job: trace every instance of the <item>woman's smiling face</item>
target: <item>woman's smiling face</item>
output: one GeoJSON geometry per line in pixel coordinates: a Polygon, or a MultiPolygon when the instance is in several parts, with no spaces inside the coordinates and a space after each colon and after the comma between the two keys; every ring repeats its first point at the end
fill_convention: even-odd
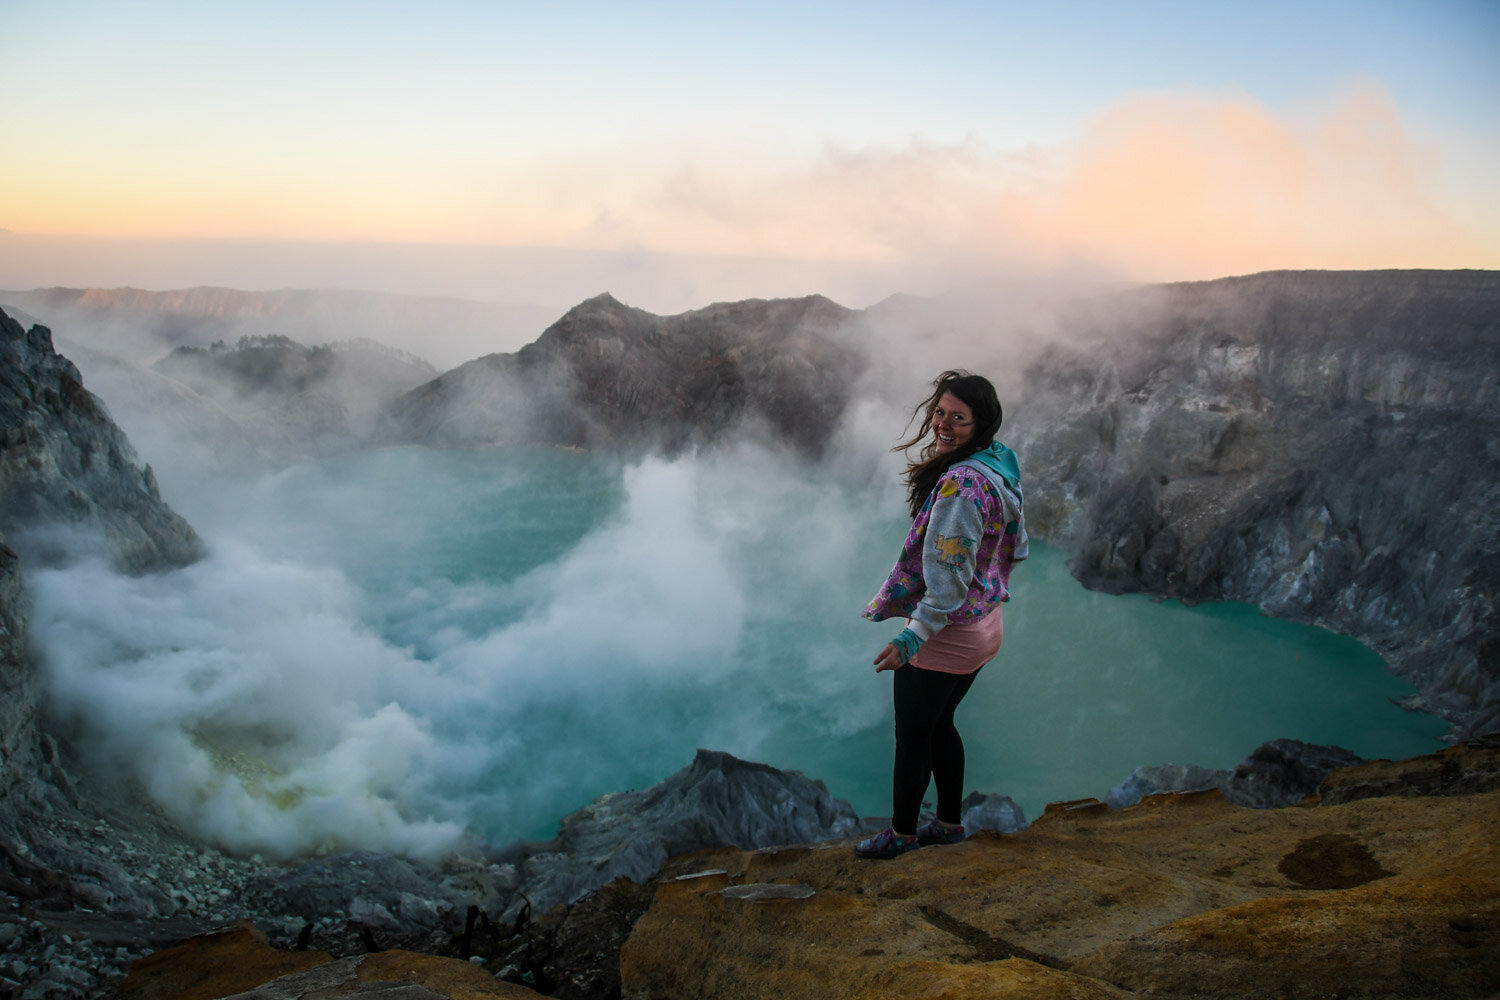
{"type": "Polygon", "coordinates": [[[931,426],[935,437],[937,454],[945,454],[965,445],[974,434],[974,420],[970,407],[951,393],[944,393],[939,399],[933,412],[931,426]]]}

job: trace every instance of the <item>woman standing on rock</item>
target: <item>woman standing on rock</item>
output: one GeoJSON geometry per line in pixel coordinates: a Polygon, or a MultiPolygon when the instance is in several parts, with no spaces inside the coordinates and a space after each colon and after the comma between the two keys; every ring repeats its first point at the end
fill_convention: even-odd
{"type": "Polygon", "coordinates": [[[906,451],[926,441],[905,475],[913,523],[894,569],[863,615],[873,621],[905,616],[907,626],[875,657],[876,672],[893,671],[896,740],[891,827],[857,845],[858,857],[887,859],[924,845],[961,842],[965,834],[960,812],[964,774],[964,748],[953,715],[983,665],[997,654],[1004,635],[1000,605],[1009,598],[1008,583],[1013,565],[1028,556],[1016,453],[995,439],[1004,416],[995,389],[986,378],[961,371],[947,371],[934,380],[932,394],[912,412],[927,419],[920,433],[894,450],[906,451]],[[920,807],[930,780],[937,785],[936,819],[917,829],[920,807]]]}

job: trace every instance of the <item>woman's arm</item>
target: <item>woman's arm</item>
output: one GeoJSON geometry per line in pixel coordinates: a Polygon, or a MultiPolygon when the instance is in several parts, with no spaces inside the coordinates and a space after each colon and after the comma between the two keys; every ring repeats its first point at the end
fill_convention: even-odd
{"type": "Polygon", "coordinates": [[[894,668],[880,663],[891,655],[897,656],[903,664],[911,659],[923,643],[947,624],[948,615],[962,607],[975,573],[978,546],[983,535],[984,517],[979,505],[973,499],[962,497],[957,479],[945,476],[938,484],[922,545],[922,571],[925,590],[906,627],[876,660],[877,670],[894,668]]]}

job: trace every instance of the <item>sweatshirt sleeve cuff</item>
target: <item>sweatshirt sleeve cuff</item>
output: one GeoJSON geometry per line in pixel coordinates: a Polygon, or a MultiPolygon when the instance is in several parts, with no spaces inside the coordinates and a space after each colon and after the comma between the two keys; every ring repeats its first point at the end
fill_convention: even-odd
{"type": "Polygon", "coordinates": [[[909,663],[926,640],[918,636],[909,628],[904,628],[895,638],[891,640],[891,644],[901,653],[903,663],[909,663]]]}

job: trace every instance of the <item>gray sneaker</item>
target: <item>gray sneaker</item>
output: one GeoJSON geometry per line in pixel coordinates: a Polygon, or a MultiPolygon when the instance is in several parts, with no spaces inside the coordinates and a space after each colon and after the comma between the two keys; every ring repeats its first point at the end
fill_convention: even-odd
{"type": "Polygon", "coordinates": [[[963,826],[949,827],[935,819],[917,828],[917,842],[922,846],[955,844],[963,841],[967,835],[963,826]]]}
{"type": "Polygon", "coordinates": [[[890,859],[919,848],[920,844],[916,838],[908,839],[896,835],[891,827],[887,827],[876,835],[860,842],[855,848],[855,852],[858,857],[866,859],[890,859]]]}

